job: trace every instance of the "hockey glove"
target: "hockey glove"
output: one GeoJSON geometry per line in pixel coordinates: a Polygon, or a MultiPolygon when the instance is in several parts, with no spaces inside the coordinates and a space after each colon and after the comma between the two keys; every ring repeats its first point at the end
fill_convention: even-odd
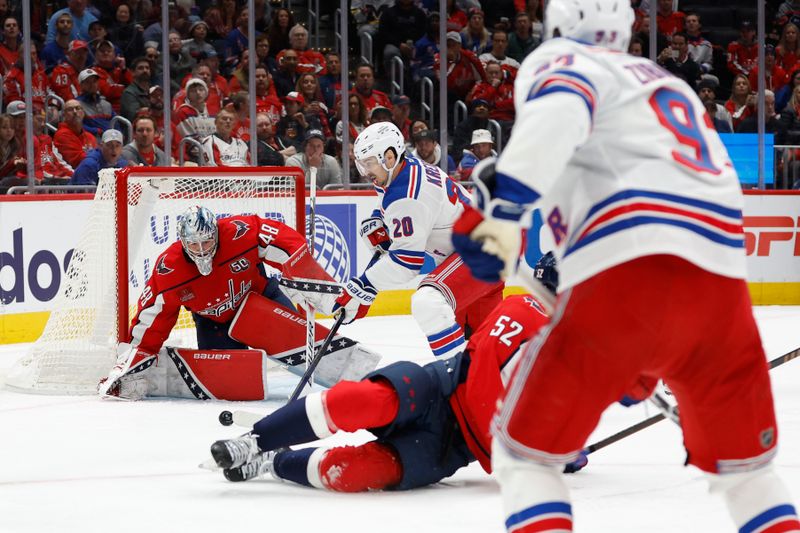
{"type": "Polygon", "coordinates": [[[564,473],[575,473],[583,468],[588,465],[588,454],[584,451],[580,451],[578,457],[575,461],[566,464],[564,468],[564,473]]]}
{"type": "Polygon", "coordinates": [[[382,253],[388,251],[392,241],[389,237],[388,231],[382,219],[378,217],[369,217],[362,221],[359,230],[359,234],[372,254],[378,252],[382,253]]]}
{"type": "Polygon", "coordinates": [[[658,379],[648,376],[640,376],[634,385],[618,402],[625,407],[629,407],[637,404],[649,398],[653,393],[658,383],[658,379]]]}
{"type": "Polygon", "coordinates": [[[333,313],[344,313],[345,317],[342,323],[349,324],[357,319],[365,316],[374,301],[377,294],[376,290],[367,279],[366,274],[362,274],[362,276],[351,278],[344,287],[344,292],[337,299],[333,308],[333,313]]]}
{"type": "Polygon", "coordinates": [[[504,268],[505,264],[498,256],[483,250],[483,243],[472,239],[471,235],[477,226],[485,222],[483,216],[473,208],[466,206],[465,211],[453,226],[452,240],[455,250],[467,265],[475,278],[488,282],[496,282],[500,280],[500,274],[504,268]]]}
{"type": "Polygon", "coordinates": [[[98,392],[101,397],[108,398],[117,398],[127,400],[140,400],[147,395],[149,388],[145,370],[149,369],[157,361],[157,357],[132,348],[128,343],[121,343],[118,347],[118,356],[117,363],[111,370],[106,378],[101,379],[98,385],[98,392]]]}
{"type": "Polygon", "coordinates": [[[495,170],[496,158],[491,157],[480,161],[476,164],[471,175],[474,182],[473,195],[473,207],[482,213],[485,218],[503,220],[517,223],[526,212],[526,206],[507,199],[506,197],[520,197],[532,202],[539,196],[525,186],[507,177],[503,182],[506,187],[501,187],[498,183],[498,175],[495,170]]]}

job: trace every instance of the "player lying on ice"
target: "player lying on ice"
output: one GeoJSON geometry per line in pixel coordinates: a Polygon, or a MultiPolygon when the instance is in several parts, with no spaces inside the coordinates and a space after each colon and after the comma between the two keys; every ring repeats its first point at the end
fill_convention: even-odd
{"type": "MultiPolygon", "coordinates": [[[[285,291],[298,302],[311,301],[315,306],[327,305],[340,290],[339,286],[309,254],[305,238],[292,228],[280,222],[251,215],[217,218],[208,208],[196,206],[184,212],[179,221],[179,240],[170,245],[157,259],[152,274],[139,299],[137,312],[130,329],[130,343],[120,344],[118,363],[99,384],[100,395],[136,400],[149,395],[228,400],[263,400],[266,395],[265,379],[266,357],[286,365],[295,373],[302,374],[305,336],[305,320],[297,314],[285,291]],[[182,306],[191,311],[196,327],[198,350],[177,349],[163,346],[178,318],[182,306]],[[285,278],[309,281],[308,291],[280,288],[276,277],[267,277],[263,263],[280,270],[285,278]]],[[[358,379],[376,367],[379,357],[366,351],[351,340],[338,337],[333,350],[318,367],[315,377],[317,383],[329,387],[343,378],[358,379]]],[[[321,342],[329,330],[319,325],[315,329],[317,343],[321,342]]]]}
{"type": "Polygon", "coordinates": [[[745,203],[736,171],[701,101],[689,85],[647,59],[626,54],[635,14],[626,0],[549,0],[546,4],[544,42],[525,58],[514,83],[516,118],[510,139],[499,158],[482,160],[473,171],[475,201],[454,228],[454,235],[469,236],[472,244],[460,239],[456,248],[476,276],[491,283],[517,264],[521,226],[529,225],[530,210],[538,208],[553,236],[561,281],[548,332],[525,347],[493,423],[492,466],[501,488],[506,529],[512,533],[573,531],[569,489],[560,473],[560,465],[575,458],[596,426],[604,410],[643,377],[665,379],[677,399],[688,463],[704,471],[712,492],[722,495],[736,529],[742,533],[800,531],[800,523],[790,495],[772,466],[779,437],[766,358],[756,325],[746,279],[742,210],[745,203]]]}
{"type": "MultiPolygon", "coordinates": [[[[422,366],[409,362],[398,362],[373,372],[359,382],[343,381],[326,391],[314,393],[286,405],[254,424],[252,432],[243,437],[215,442],[211,448],[212,456],[229,481],[245,481],[269,472],[276,478],[314,487],[344,492],[387,489],[404,490],[435,483],[475,460],[490,473],[491,440],[489,426],[499,393],[515,366],[520,345],[535,335],[549,321],[542,307],[532,296],[511,296],[496,307],[470,339],[465,352],[422,366]],[[289,446],[323,439],[339,431],[354,431],[368,429],[378,438],[364,445],[291,450],[289,446]]],[[[535,271],[554,292],[558,276],[551,256],[545,256],[535,271]]],[[[569,471],[580,470],[587,462],[585,456],[568,466],[569,471]]]]}
{"type": "Polygon", "coordinates": [[[464,350],[469,331],[476,329],[502,298],[503,282],[486,283],[475,279],[453,248],[451,237],[453,225],[469,202],[467,191],[440,169],[406,154],[403,135],[392,122],[381,122],[369,126],[360,133],[354,143],[355,163],[361,175],[372,180],[378,195],[378,204],[371,216],[361,222],[360,234],[373,249],[387,252],[375,261],[371,262],[361,275],[350,279],[333,309],[344,308],[344,325],[366,315],[378,292],[386,289],[401,288],[420,274],[426,255],[432,258],[437,267],[420,281],[411,301],[411,313],[426,337],[435,357],[450,357],[464,350]]]}

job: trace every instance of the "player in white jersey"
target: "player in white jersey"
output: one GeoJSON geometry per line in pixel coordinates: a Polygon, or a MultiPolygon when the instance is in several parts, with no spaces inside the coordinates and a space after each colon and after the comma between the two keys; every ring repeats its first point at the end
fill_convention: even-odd
{"type": "Polygon", "coordinates": [[[222,109],[215,119],[216,131],[202,140],[202,156],[207,166],[247,166],[250,161],[248,145],[241,139],[233,136],[233,131],[235,116],[230,112],[222,109]]]}
{"type": "Polygon", "coordinates": [[[359,134],[354,145],[356,164],[361,174],[372,179],[378,194],[378,205],[371,217],[362,222],[361,233],[370,248],[386,252],[371,263],[361,275],[350,280],[333,309],[344,308],[346,324],[364,316],[380,290],[401,288],[420,274],[426,255],[433,258],[436,268],[421,281],[411,301],[412,314],[425,334],[435,357],[450,357],[465,349],[465,328],[474,330],[502,299],[503,282],[484,283],[472,277],[467,267],[454,251],[451,237],[453,225],[469,202],[465,189],[446,175],[442,170],[405,154],[405,144],[402,134],[394,124],[386,122],[371,125],[359,134]]]}
{"type": "Polygon", "coordinates": [[[700,101],[688,86],[650,61],[625,54],[634,17],[628,3],[615,0],[549,0],[546,10],[547,41],[525,59],[515,82],[516,123],[509,143],[497,162],[484,160],[475,169],[476,187],[474,208],[468,208],[453,230],[456,248],[478,277],[491,280],[514,269],[519,256],[519,223],[537,206],[554,237],[562,278],[551,325],[528,345],[494,422],[493,466],[502,489],[508,531],[572,531],[572,514],[568,490],[559,474],[561,465],[576,458],[606,407],[643,382],[665,378],[678,400],[688,462],[707,473],[712,490],[721,493],[740,532],[799,531],[800,523],[788,492],[770,465],[776,449],[777,430],[767,368],[746,285],[741,192],[735,171],[700,101]]]}

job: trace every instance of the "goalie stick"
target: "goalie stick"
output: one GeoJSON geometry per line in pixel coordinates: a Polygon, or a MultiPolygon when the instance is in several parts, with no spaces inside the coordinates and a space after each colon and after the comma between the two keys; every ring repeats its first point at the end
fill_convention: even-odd
{"type": "MultiPolygon", "coordinates": [[[[659,413],[601,440],[587,446],[583,451],[588,454],[593,453],[614,443],[638,432],[657,423],[666,418],[665,413],[659,413]]],[[[800,347],[769,361],[769,371],[796,358],[800,357],[800,347]]],[[[668,405],[670,411],[674,408],[662,398],[659,398],[668,405]]],[[[655,404],[659,404],[658,399],[655,404]]],[[[677,415],[677,411],[675,408],[675,414],[677,415]]]]}

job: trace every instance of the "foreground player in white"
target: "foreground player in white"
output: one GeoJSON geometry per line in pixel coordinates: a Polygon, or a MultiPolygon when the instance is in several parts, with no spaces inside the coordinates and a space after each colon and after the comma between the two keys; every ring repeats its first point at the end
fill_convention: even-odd
{"type": "Polygon", "coordinates": [[[453,230],[458,250],[477,276],[490,280],[517,264],[520,220],[533,207],[539,207],[556,241],[562,283],[550,326],[526,349],[494,422],[493,467],[502,488],[507,530],[517,532],[572,531],[572,514],[568,490],[560,475],[560,466],[576,457],[607,406],[632,389],[641,378],[665,378],[678,401],[688,463],[706,472],[712,492],[721,494],[738,529],[741,533],[800,531],[800,523],[787,490],[771,466],[778,437],[766,360],[754,320],[746,282],[742,214],[743,200],[736,173],[701,103],[686,84],[648,60],[625,55],[634,17],[628,3],[615,0],[549,0],[545,20],[547,41],[526,58],[516,79],[515,96],[517,120],[509,143],[497,162],[481,162],[472,174],[479,181],[474,209],[468,209],[453,230]]]}
{"type": "Polygon", "coordinates": [[[363,273],[348,282],[333,309],[344,308],[346,324],[365,315],[380,290],[400,288],[420,274],[426,254],[434,259],[436,268],[421,281],[411,303],[412,314],[426,336],[433,354],[438,357],[451,357],[465,349],[465,329],[474,331],[502,299],[503,283],[498,280],[489,284],[475,279],[461,259],[454,251],[451,236],[453,225],[469,202],[465,189],[450,178],[440,169],[405,154],[405,143],[401,131],[390,121],[372,124],[359,134],[354,145],[356,166],[362,175],[371,179],[378,193],[378,205],[371,217],[362,221],[360,233],[371,249],[385,252],[380,258],[370,263],[363,273]]]}

